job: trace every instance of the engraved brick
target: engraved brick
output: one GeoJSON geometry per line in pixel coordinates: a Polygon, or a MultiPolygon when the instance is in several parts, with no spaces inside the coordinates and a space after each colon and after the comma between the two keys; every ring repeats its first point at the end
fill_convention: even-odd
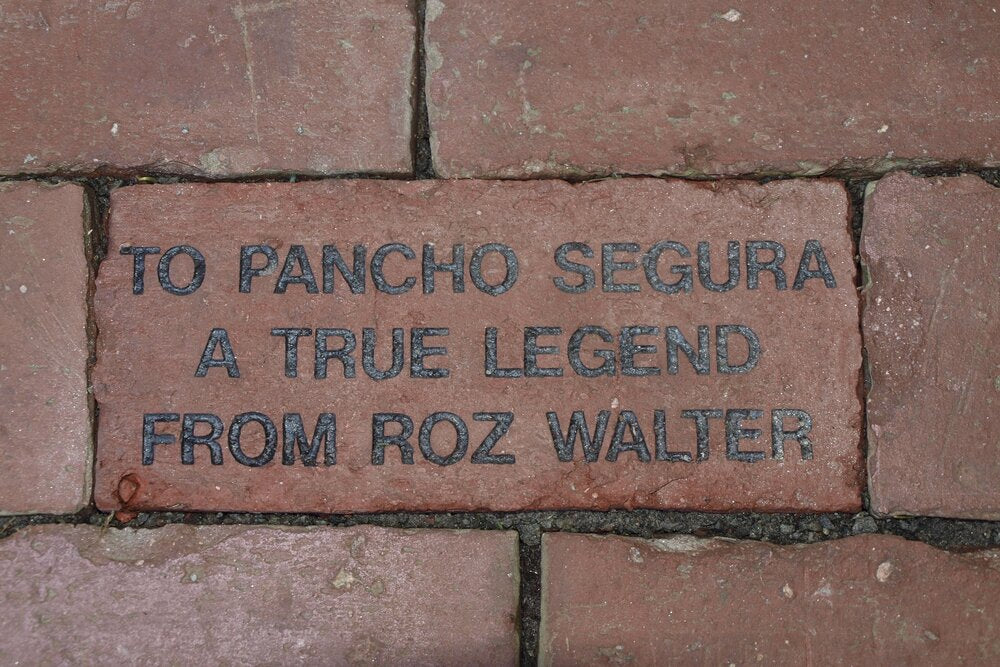
{"type": "Polygon", "coordinates": [[[517,539],[514,533],[463,531],[404,531],[365,527],[343,529],[173,525],[153,530],[105,530],[88,526],[32,527],[0,543],[0,658],[6,664],[108,664],[122,661],[146,664],[400,664],[516,664],[518,647],[515,619],[518,587],[517,539]]]}
{"type": "Polygon", "coordinates": [[[543,539],[540,665],[609,664],[799,664],[812,661],[827,664],[936,664],[991,663],[1000,658],[994,623],[1000,609],[999,551],[952,554],[921,543],[888,536],[862,536],[808,545],[779,546],[758,542],[676,536],[652,540],[549,533],[543,539]]]}
{"type": "Polygon", "coordinates": [[[974,175],[930,180],[898,173],[871,185],[866,200],[862,252],[867,284],[863,323],[872,384],[868,401],[869,474],[873,510],[883,514],[917,514],[1000,520],[1000,468],[998,402],[1000,395],[1000,305],[997,266],[1000,261],[1000,191],[974,175]]]}
{"type": "Polygon", "coordinates": [[[86,373],[88,350],[86,329],[88,272],[84,249],[84,191],[75,185],[50,186],[31,183],[1,183],[0,188],[0,314],[0,329],[4,340],[0,360],[0,513],[72,513],[88,502],[90,495],[91,440],[86,373]]]}
{"type": "Polygon", "coordinates": [[[405,1],[371,0],[347,4],[313,0],[278,2],[246,0],[116,0],[108,2],[13,0],[3,3],[2,28],[6,58],[0,70],[0,90],[4,90],[4,121],[0,129],[0,174],[130,170],[222,176],[287,171],[323,174],[361,171],[410,172],[411,73],[415,42],[413,14],[405,1]]]}
{"type": "Polygon", "coordinates": [[[349,512],[355,511],[629,507],[780,510],[852,510],[860,506],[860,336],[846,193],[837,182],[701,183],[636,179],[574,186],[561,182],[437,182],[337,181],[291,184],[206,184],[128,187],[112,194],[109,255],[101,265],[95,302],[100,334],[95,386],[101,413],[95,502],[102,508],[349,512]],[[183,291],[194,275],[190,257],[167,250],[185,242],[204,254],[204,283],[187,297],[163,291],[157,267],[171,265],[173,290],[183,291]],[[330,293],[324,284],[323,246],[336,246],[350,274],[356,244],[364,248],[356,294],[329,260],[330,293]],[[754,253],[762,263],[784,249],[782,279],[767,271],[751,280],[745,256],[750,241],[782,243],[754,253]],[[438,263],[451,262],[454,244],[464,244],[461,294],[448,271],[434,272],[432,293],[422,271],[426,252],[438,263]],[[578,440],[557,456],[577,411],[595,439],[603,421],[603,435],[589,463],[578,440]],[[572,241],[588,245],[563,257],[592,271],[592,289],[572,292],[586,277],[557,267],[561,246],[572,241]],[[813,276],[794,288],[803,256],[815,274],[820,260],[810,248],[823,251],[830,279],[813,276]],[[145,258],[143,294],[134,294],[133,272],[139,246],[160,248],[145,258]],[[517,263],[517,280],[497,296],[510,274],[492,243],[508,246],[517,263]],[[425,335],[421,346],[448,350],[415,363],[421,329],[448,329],[448,335],[425,335]],[[668,327],[691,347],[692,362],[678,346],[672,373],[667,344],[668,327]],[[393,329],[400,329],[398,374],[376,381],[370,371],[392,371],[393,329]],[[642,260],[664,239],[681,245],[661,248],[649,279],[642,260]],[[287,356],[292,334],[271,335],[272,329],[300,329],[294,363],[287,356]],[[728,282],[730,244],[738,277],[725,292],[705,281],[728,282]],[[374,358],[364,364],[364,327],[375,333],[374,358]],[[312,435],[332,433],[332,418],[336,418],[336,452],[312,435]],[[354,341],[350,364],[336,358],[317,363],[354,341]],[[713,275],[702,277],[696,268],[699,242],[713,275]],[[495,370],[488,367],[489,329],[496,329],[495,370]],[[402,445],[391,438],[409,427],[396,413],[412,419],[412,433],[402,445]],[[247,253],[245,293],[239,290],[242,247],[247,253]],[[302,257],[307,258],[317,285],[304,283],[302,257]],[[702,449],[696,445],[699,417],[708,431],[702,449]],[[447,368],[448,377],[428,378],[424,369],[447,368]],[[752,338],[760,342],[756,367],[750,362],[752,338]],[[225,366],[224,336],[236,363],[225,366]],[[808,427],[800,439],[779,435],[808,427]]]}
{"type": "Polygon", "coordinates": [[[428,103],[436,172],[449,177],[655,173],[687,175],[765,173],[817,174],[832,169],[888,169],[900,163],[968,162],[1000,165],[1000,46],[1000,17],[993,2],[940,3],[899,1],[842,3],[805,0],[724,4],[650,0],[626,2],[526,3],[515,0],[429,1],[427,11],[428,103]]]}

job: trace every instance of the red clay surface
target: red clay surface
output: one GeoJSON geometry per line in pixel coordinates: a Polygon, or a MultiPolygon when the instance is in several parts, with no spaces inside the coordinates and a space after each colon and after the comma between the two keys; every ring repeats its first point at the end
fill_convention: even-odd
{"type": "Polygon", "coordinates": [[[920,162],[963,161],[984,165],[1000,165],[1000,70],[997,47],[1000,19],[995,2],[934,3],[897,0],[846,3],[791,0],[726,4],[653,0],[563,3],[504,0],[428,1],[426,37],[428,103],[436,172],[445,177],[569,175],[623,173],[695,175],[765,173],[817,174],[833,168],[889,169],[903,160],[920,162]]]}
{"type": "Polygon", "coordinates": [[[104,169],[228,176],[283,171],[317,173],[410,172],[411,77],[415,42],[414,14],[405,2],[364,1],[344,4],[315,0],[289,2],[174,0],[166,2],[135,1],[20,0],[4,3],[2,25],[5,62],[0,71],[4,121],[0,129],[0,173],[90,172],[104,169]]]}
{"type": "Polygon", "coordinates": [[[4,340],[0,357],[0,469],[4,478],[0,486],[0,513],[72,513],[90,501],[91,433],[86,374],[88,351],[86,318],[88,270],[84,253],[84,189],[74,185],[51,186],[32,183],[0,183],[0,276],[0,331],[4,340]]]}
{"type": "Polygon", "coordinates": [[[974,175],[937,179],[917,178],[901,174],[884,178],[871,187],[866,201],[862,256],[868,276],[863,322],[872,382],[868,403],[869,468],[873,511],[884,514],[915,514],[1000,520],[1000,477],[998,399],[1000,395],[1000,280],[996,271],[1000,257],[1000,191],[974,175]]]}
{"type": "Polygon", "coordinates": [[[806,545],[779,546],[758,542],[678,536],[653,540],[561,534],[543,536],[543,600],[539,663],[543,665],[610,664],[931,664],[992,663],[1000,657],[995,628],[1000,596],[999,552],[995,550],[965,554],[949,553],[924,544],[889,536],[862,536],[806,545]]]}
{"type": "MultiPolygon", "coordinates": [[[[101,265],[95,304],[100,335],[94,386],[101,413],[95,499],[99,508],[346,512],[408,510],[649,507],[718,510],[853,510],[860,507],[860,406],[856,388],[861,358],[846,192],[837,183],[705,184],[630,179],[575,186],[559,183],[337,181],[299,184],[138,186],[113,193],[108,257],[101,265]],[[694,256],[699,240],[708,243],[713,281],[725,282],[727,241],[737,244],[739,279],[729,291],[709,291],[693,269],[691,292],[665,293],[652,289],[640,259],[663,238],[683,243],[694,256]],[[207,264],[203,285],[188,297],[168,293],[159,286],[156,269],[170,247],[183,243],[198,247],[207,264]],[[291,465],[284,465],[285,414],[299,414],[310,438],[322,413],[336,414],[336,465],[328,465],[324,442],[313,467],[305,465],[290,435],[291,465]],[[498,368],[525,369],[525,327],[561,327],[562,333],[537,337],[538,348],[557,347],[559,352],[537,355],[537,367],[562,369],[563,376],[505,377],[485,374],[486,329],[497,328],[498,368]],[[758,364],[747,373],[721,374],[718,360],[717,325],[746,325],[761,343],[758,364]],[[547,413],[553,413],[564,436],[574,411],[582,411],[592,434],[600,411],[606,411],[607,427],[594,463],[585,461],[578,441],[566,463],[559,460],[547,413]],[[322,245],[337,245],[350,264],[353,244],[367,245],[365,293],[354,295],[338,272],[331,293],[323,292],[322,245]],[[345,364],[331,358],[325,379],[316,378],[316,330],[349,328],[356,339],[352,378],[345,378],[345,364]],[[782,284],[767,270],[750,290],[745,258],[747,241],[771,239],[787,248],[782,284]],[[554,278],[576,285],[582,276],[557,268],[554,257],[561,243],[590,243],[596,256],[565,255],[596,270],[595,287],[585,293],[560,292],[554,278]],[[449,261],[456,243],[465,244],[464,292],[455,293],[449,272],[436,272],[434,293],[422,294],[421,252],[428,243],[437,262],[449,261]],[[413,421],[407,465],[400,446],[373,447],[374,413],[406,413],[413,421]],[[475,286],[476,277],[499,286],[507,273],[498,253],[490,253],[474,276],[472,257],[485,243],[505,243],[518,254],[518,278],[509,291],[493,297],[475,286]],[[404,363],[398,376],[374,381],[362,367],[364,327],[376,332],[375,367],[388,369],[391,330],[401,328],[404,363]],[[672,325],[697,349],[699,325],[705,327],[708,374],[697,374],[684,352],[677,352],[677,373],[669,373],[665,331],[672,325]],[[585,325],[605,327],[610,343],[593,334],[582,340],[580,359],[587,367],[601,367],[600,349],[614,358],[614,374],[588,378],[575,371],[567,354],[573,332],[585,325]],[[249,294],[238,291],[241,245],[270,245],[278,259],[271,274],[251,277],[249,294]],[[412,328],[449,328],[448,336],[426,336],[424,347],[447,347],[448,355],[426,357],[425,368],[447,368],[449,378],[413,377],[412,328]],[[783,459],[775,456],[772,419],[783,409],[807,411],[814,421],[807,442],[778,437],[783,459]],[[392,241],[417,249],[413,261],[394,251],[385,259],[385,279],[394,286],[414,277],[414,288],[401,295],[375,290],[371,262],[377,248],[392,241]],[[240,377],[217,364],[195,376],[211,330],[227,330],[240,377]],[[802,254],[811,240],[824,249],[835,288],[816,276],[793,289],[802,254]],[[608,289],[634,284],[637,292],[603,291],[602,243],[636,242],[642,252],[618,248],[604,264],[638,262],[638,268],[609,272],[608,289]],[[302,276],[302,266],[285,258],[299,244],[319,282],[313,295],[299,279],[275,294],[281,274],[302,276]],[[286,377],[284,337],[270,334],[275,327],[311,329],[298,341],[297,377],[286,377]],[[119,253],[136,246],[158,246],[163,253],[146,257],[145,293],[133,295],[134,256],[119,253]],[[457,427],[439,420],[422,450],[419,434],[435,412],[450,412],[469,429],[467,449],[457,448],[457,427]],[[217,458],[196,437],[213,433],[208,418],[189,416],[189,464],[185,464],[181,440],[184,416],[208,413],[218,418],[217,458]],[[698,460],[695,417],[684,410],[709,410],[706,459],[698,460]],[[235,416],[257,411],[273,424],[272,450],[265,449],[266,422],[256,417],[232,441],[235,416]],[[514,421],[492,447],[480,446],[501,420],[483,413],[513,413],[514,421]],[[152,462],[143,465],[143,421],[146,414],[169,415],[152,423],[147,442],[152,462]],[[626,339],[657,350],[622,353],[626,339]],[[659,333],[625,332],[629,326],[659,327],[659,333]],[[657,452],[656,432],[666,430],[667,440],[657,452]]],[[[658,258],[661,283],[677,282],[697,260],[673,249],[658,258]]],[[[172,265],[171,280],[184,287],[192,277],[192,260],[182,255],[172,265]]],[[[731,365],[741,365],[749,356],[747,339],[731,333],[731,365]]],[[[776,430],[795,431],[803,419],[785,414],[776,430]]],[[[343,336],[326,337],[331,350],[345,345],[343,336]]],[[[385,426],[387,436],[402,432],[398,421],[385,426]]],[[[225,356],[217,341],[210,350],[217,361],[225,356]]],[[[263,267],[267,258],[258,253],[251,266],[263,267]]]]}
{"type": "Polygon", "coordinates": [[[148,530],[53,525],[30,528],[0,542],[0,633],[0,658],[6,664],[107,663],[234,664],[320,663],[327,664],[516,664],[518,651],[516,624],[518,569],[516,533],[480,531],[406,531],[364,527],[342,529],[174,525],[148,530]]]}

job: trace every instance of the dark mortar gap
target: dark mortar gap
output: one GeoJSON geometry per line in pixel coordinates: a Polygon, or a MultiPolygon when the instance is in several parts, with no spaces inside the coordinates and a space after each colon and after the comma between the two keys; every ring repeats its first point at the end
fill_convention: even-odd
{"type": "Polygon", "coordinates": [[[95,269],[108,253],[108,222],[110,211],[110,197],[113,190],[122,185],[121,180],[109,178],[87,179],[81,183],[85,187],[90,205],[90,222],[88,240],[88,251],[92,264],[95,269]]]}
{"type": "MultiPolygon", "coordinates": [[[[55,170],[45,173],[26,173],[0,176],[0,181],[77,182],[117,181],[120,185],[196,183],[276,183],[333,180],[396,180],[407,181],[415,179],[458,180],[476,180],[472,179],[438,179],[433,169],[423,63],[418,63],[414,91],[414,109],[415,119],[413,145],[415,171],[411,173],[353,172],[326,174],[287,171],[233,176],[214,176],[184,171],[171,172],[158,166],[123,168],[105,165],[89,171],[55,170]]],[[[922,177],[958,176],[964,174],[976,175],[1000,188],[1000,170],[964,162],[942,162],[932,166],[902,163],[891,169],[884,170],[832,167],[822,172],[807,174],[761,171],[732,174],[643,174],[608,172],[588,172],[527,175],[520,177],[479,176],[479,180],[514,181],[548,180],[579,184],[612,179],[654,179],[702,182],[731,181],[749,181],[764,184],[774,181],[798,179],[803,180],[833,179],[848,182],[872,181],[896,172],[903,172],[922,177]]],[[[418,37],[418,50],[423,53],[423,23],[421,19],[418,37]]],[[[424,4],[421,0],[413,9],[422,16],[424,4]]]]}
{"type": "Polygon", "coordinates": [[[414,179],[431,179],[436,178],[433,165],[430,135],[429,113],[426,96],[426,87],[427,83],[425,41],[426,17],[426,0],[414,0],[413,4],[416,20],[416,38],[413,97],[413,112],[412,135],[414,179]]]}
{"type": "Polygon", "coordinates": [[[914,176],[929,178],[938,177],[954,177],[966,174],[979,174],[983,169],[974,166],[957,163],[955,164],[942,164],[933,166],[908,168],[907,166],[895,171],[904,171],[914,176]]]}
{"type": "Polygon", "coordinates": [[[944,548],[960,550],[1000,546],[1000,522],[929,517],[880,518],[867,513],[820,513],[816,514],[739,512],[725,513],[646,509],[601,511],[577,510],[504,512],[401,512],[323,515],[319,514],[210,512],[141,512],[125,524],[107,514],[89,508],[71,515],[34,515],[0,518],[0,536],[7,536],[26,526],[45,524],[79,524],[117,527],[156,528],[170,524],[219,525],[331,526],[338,527],[365,525],[409,529],[422,528],[496,530],[517,530],[526,547],[544,532],[612,534],[648,538],[674,534],[756,540],[780,544],[804,544],[868,533],[892,534],[944,548]]]}
{"type": "Polygon", "coordinates": [[[539,631],[541,615],[541,539],[542,531],[539,523],[529,522],[517,526],[519,537],[519,574],[520,580],[518,620],[520,647],[520,666],[525,667],[537,664],[539,644],[539,631]]]}
{"type": "MultiPolygon", "coordinates": [[[[108,249],[108,222],[110,211],[110,192],[121,183],[110,178],[88,179],[80,183],[84,188],[86,202],[83,227],[84,237],[84,247],[88,265],[88,283],[86,296],[88,353],[86,368],[87,395],[91,418],[90,433],[91,461],[90,479],[94,477],[96,461],[96,449],[100,411],[100,406],[94,398],[93,385],[93,371],[97,361],[96,345],[98,333],[94,307],[94,296],[96,292],[96,278],[101,261],[106,257],[108,249]]],[[[91,484],[91,495],[88,501],[93,503],[93,490],[91,484]]]]}
{"type": "Polygon", "coordinates": [[[857,390],[861,405],[862,422],[859,443],[862,461],[862,469],[859,473],[863,507],[870,508],[867,468],[868,452],[868,428],[867,399],[870,388],[870,376],[867,358],[867,352],[864,346],[864,332],[862,318],[864,306],[864,293],[866,278],[865,268],[861,260],[860,247],[863,229],[865,194],[868,184],[872,181],[861,179],[850,179],[843,182],[850,200],[850,228],[852,239],[853,257],[856,271],[855,288],[859,293],[858,330],[862,343],[862,360],[857,390]]]}
{"type": "MultiPolygon", "coordinates": [[[[866,188],[870,180],[864,179],[847,179],[844,184],[849,196],[850,202],[851,230],[855,253],[857,258],[860,242],[863,223],[864,203],[864,197],[866,188]]],[[[857,287],[862,287],[862,278],[859,271],[857,283],[857,287]]]]}
{"type": "Polygon", "coordinates": [[[989,184],[1000,189],[1000,169],[987,169],[979,172],[979,176],[989,184]]]}

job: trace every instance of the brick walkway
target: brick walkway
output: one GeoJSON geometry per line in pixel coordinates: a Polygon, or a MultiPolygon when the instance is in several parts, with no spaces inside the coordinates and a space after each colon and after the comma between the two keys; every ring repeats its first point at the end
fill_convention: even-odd
{"type": "Polygon", "coordinates": [[[1000,8],[994,3],[869,2],[629,3],[175,0],[10,0],[1,6],[0,255],[3,351],[0,355],[0,662],[7,664],[588,664],[994,664],[1000,661],[1000,278],[1000,8]]]}

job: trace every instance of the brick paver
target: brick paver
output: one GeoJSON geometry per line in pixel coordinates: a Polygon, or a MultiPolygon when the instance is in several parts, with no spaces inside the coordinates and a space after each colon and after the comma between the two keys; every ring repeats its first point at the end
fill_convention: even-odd
{"type": "Polygon", "coordinates": [[[886,514],[923,514],[1000,520],[1000,456],[997,449],[1000,442],[1000,305],[997,267],[1000,260],[1000,191],[972,174],[958,178],[927,179],[900,174],[885,178],[872,185],[866,198],[862,255],[867,275],[864,332],[872,383],[868,403],[869,467],[873,510],[886,514]]]}
{"type": "Polygon", "coordinates": [[[422,182],[337,181],[296,184],[140,186],[113,193],[109,255],[101,266],[95,302],[100,336],[94,389],[101,407],[96,496],[100,508],[343,512],[411,509],[648,508],[853,510],[860,507],[860,335],[846,192],[835,182],[728,183],[712,185],[636,179],[574,186],[558,182],[422,182]],[[193,278],[193,248],[203,257],[203,277],[193,278]],[[141,255],[142,294],[135,276],[141,255]]]}
{"type": "Polygon", "coordinates": [[[516,0],[428,1],[426,41],[429,110],[436,171],[446,177],[651,173],[691,175],[783,172],[809,175],[833,168],[886,169],[903,162],[967,161],[995,165],[1000,163],[1000,52],[997,45],[1000,19],[996,2],[933,3],[892,0],[882,2],[758,1],[727,4],[650,0],[627,2],[526,3],[516,0]]]}
{"type": "Polygon", "coordinates": [[[617,664],[990,664],[1000,659],[995,626],[1000,610],[1000,551],[956,554],[890,536],[862,536],[810,545],[777,546],[766,543],[681,536],[652,540],[550,533],[543,538],[541,665],[617,664]]]}
{"type": "Polygon", "coordinates": [[[0,183],[0,330],[3,338],[0,366],[0,513],[74,512],[90,500],[91,437],[86,374],[88,348],[86,327],[88,275],[84,247],[84,190],[76,185],[51,186],[32,183],[0,183]]]}
{"type": "Polygon", "coordinates": [[[517,541],[515,533],[463,531],[403,531],[364,527],[343,529],[173,525],[153,530],[108,530],[87,526],[48,526],[28,529],[0,543],[0,659],[6,664],[107,663],[152,664],[438,664],[511,665],[517,663],[518,641],[515,622],[518,584],[517,541]]]}
{"type": "Polygon", "coordinates": [[[191,173],[223,176],[286,170],[321,174],[358,171],[401,172],[410,171],[411,78],[415,35],[413,12],[405,1],[370,0],[346,4],[314,0],[287,2],[243,0],[143,0],[139,1],[11,0],[3,3],[0,26],[5,57],[0,69],[4,113],[0,131],[0,174],[136,169],[146,172],[191,173]]]}

